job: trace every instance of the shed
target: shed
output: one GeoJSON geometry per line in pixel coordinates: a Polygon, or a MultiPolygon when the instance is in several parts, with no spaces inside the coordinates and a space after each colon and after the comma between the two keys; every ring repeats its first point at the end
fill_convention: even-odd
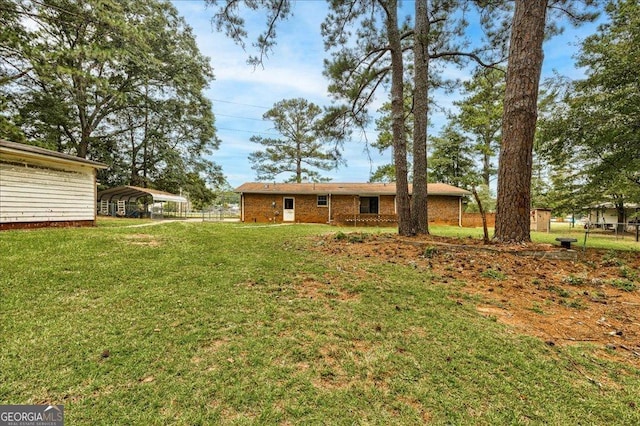
{"type": "MultiPolygon", "coordinates": [[[[269,222],[273,223],[286,222],[345,224],[362,225],[389,225],[393,226],[397,224],[396,198],[396,183],[268,183],[250,182],[242,185],[235,190],[241,194],[241,221],[246,222],[269,222]]],[[[428,198],[429,221],[443,224],[460,225],[462,214],[462,198],[471,194],[466,190],[442,183],[430,183],[427,188],[428,198]]]]}
{"type": "Polygon", "coordinates": [[[107,168],[105,164],[53,151],[30,145],[0,140],[0,230],[22,228],[29,228],[55,226],[94,226],[96,218],[96,170],[107,168]]]}
{"type": "Polygon", "coordinates": [[[552,210],[545,208],[536,208],[530,211],[531,216],[530,221],[530,230],[540,232],[550,232],[551,222],[551,214],[552,210]]]}

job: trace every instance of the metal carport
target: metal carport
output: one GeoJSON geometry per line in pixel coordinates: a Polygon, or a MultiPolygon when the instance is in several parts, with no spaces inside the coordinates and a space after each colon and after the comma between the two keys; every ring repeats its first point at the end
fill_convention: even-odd
{"type": "MultiPolygon", "coordinates": [[[[134,186],[121,186],[101,191],[98,194],[99,213],[109,215],[120,209],[128,203],[135,203],[140,199],[151,199],[151,205],[160,204],[158,212],[151,211],[151,217],[158,215],[162,218],[165,214],[164,207],[164,203],[169,202],[176,203],[177,207],[175,214],[181,216],[186,213],[186,209],[188,201],[184,196],[173,194],[159,190],[134,186]],[[117,207],[116,210],[110,208],[114,205],[117,207]]],[[[128,215],[126,209],[124,213],[119,215],[128,215]]],[[[145,203],[145,208],[149,203],[145,203]]]]}

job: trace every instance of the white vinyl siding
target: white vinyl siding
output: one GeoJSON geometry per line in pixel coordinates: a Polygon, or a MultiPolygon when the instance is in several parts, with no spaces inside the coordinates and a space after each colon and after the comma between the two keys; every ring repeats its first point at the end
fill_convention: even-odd
{"type": "Polygon", "coordinates": [[[62,170],[30,165],[0,162],[0,223],[58,221],[95,221],[96,200],[95,196],[94,169],[90,167],[79,167],[74,170],[62,170]]]}

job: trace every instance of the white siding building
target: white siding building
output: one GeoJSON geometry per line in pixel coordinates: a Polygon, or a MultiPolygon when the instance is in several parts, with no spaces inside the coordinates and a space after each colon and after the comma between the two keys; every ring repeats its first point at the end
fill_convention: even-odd
{"type": "Polygon", "coordinates": [[[108,167],[100,163],[29,145],[0,140],[0,230],[7,229],[53,226],[95,226],[96,214],[96,170],[108,167]]]}

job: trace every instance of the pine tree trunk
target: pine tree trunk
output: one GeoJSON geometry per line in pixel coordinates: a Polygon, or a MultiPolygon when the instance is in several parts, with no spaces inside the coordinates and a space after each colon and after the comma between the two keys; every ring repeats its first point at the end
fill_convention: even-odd
{"type": "Polygon", "coordinates": [[[495,240],[499,242],[530,242],[530,214],[532,154],[537,117],[537,102],[539,83],[543,58],[542,47],[546,17],[547,0],[516,0],[515,12],[513,20],[506,84],[502,133],[503,137],[499,161],[498,180],[498,192],[496,212],[495,240]]]}
{"type": "MultiPolygon", "coordinates": [[[[488,144],[486,144],[485,148],[485,152],[483,155],[483,162],[482,177],[484,185],[488,186],[489,188],[490,183],[491,173],[491,158],[490,156],[486,151],[490,150],[489,149],[488,144]]],[[[486,138],[485,138],[485,140],[490,140],[486,138]]]]}
{"type": "Polygon", "coordinates": [[[483,240],[484,244],[488,244],[490,241],[488,231],[487,220],[485,211],[481,200],[475,187],[476,186],[472,186],[472,193],[477,204],[479,212],[481,216],[483,227],[483,240]]]}
{"type": "Polygon", "coordinates": [[[415,3],[415,10],[416,18],[414,32],[414,95],[413,104],[414,126],[413,153],[413,189],[411,203],[411,210],[413,230],[417,234],[428,234],[427,175],[427,126],[428,104],[428,68],[429,64],[428,49],[429,21],[427,13],[427,2],[418,0],[415,3]]]}
{"type": "Polygon", "coordinates": [[[403,86],[403,62],[401,41],[398,27],[397,10],[397,5],[395,1],[390,1],[387,10],[388,15],[386,23],[391,53],[392,71],[391,101],[392,107],[392,129],[394,152],[394,162],[396,170],[396,202],[398,217],[398,234],[405,236],[412,235],[412,228],[408,184],[407,150],[404,129],[403,86]]]}

